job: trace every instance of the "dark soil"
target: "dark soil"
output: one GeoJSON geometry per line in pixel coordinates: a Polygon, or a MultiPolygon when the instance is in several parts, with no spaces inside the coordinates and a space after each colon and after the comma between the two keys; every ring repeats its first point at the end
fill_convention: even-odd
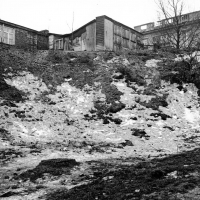
{"type": "Polygon", "coordinates": [[[160,159],[154,159],[150,161],[141,162],[136,165],[128,166],[104,163],[101,164],[94,174],[95,176],[95,180],[93,180],[88,184],[76,187],[70,190],[60,189],[49,193],[46,197],[47,200],[63,200],[69,199],[73,200],[78,199],[86,200],[103,199],[118,199],[151,200],[161,199],[163,200],[176,199],[175,196],[178,193],[184,193],[200,185],[200,179],[199,175],[200,171],[200,149],[196,149],[189,152],[175,155],[160,159]]]}
{"type": "Polygon", "coordinates": [[[23,155],[24,154],[20,151],[13,149],[5,149],[7,150],[2,149],[1,151],[0,149],[0,161],[1,165],[3,163],[5,163],[13,159],[14,158],[18,157],[22,157],[23,155]]]}
{"type": "Polygon", "coordinates": [[[79,164],[79,163],[74,160],[76,159],[59,158],[61,159],[57,159],[43,160],[41,161],[38,166],[37,166],[33,169],[27,171],[21,174],[17,177],[14,179],[19,179],[19,178],[24,180],[31,179],[29,180],[34,181],[37,179],[42,177],[45,172],[54,176],[58,176],[64,174],[68,174],[70,171],[70,169],[79,164]]]}
{"type": "Polygon", "coordinates": [[[156,94],[156,97],[151,99],[150,101],[146,102],[139,102],[139,103],[147,108],[152,108],[154,110],[159,110],[159,106],[166,107],[168,106],[168,104],[166,100],[168,95],[163,95],[163,97],[157,96],[156,94]]]}

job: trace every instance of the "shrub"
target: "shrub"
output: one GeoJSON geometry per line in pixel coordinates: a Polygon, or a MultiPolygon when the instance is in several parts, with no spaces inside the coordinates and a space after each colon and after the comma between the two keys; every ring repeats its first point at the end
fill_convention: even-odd
{"type": "Polygon", "coordinates": [[[144,75],[141,69],[132,68],[128,66],[124,66],[120,65],[122,66],[118,66],[116,70],[116,72],[120,72],[124,77],[125,78],[127,83],[131,82],[135,82],[139,85],[145,85],[146,83],[144,79],[144,75]]]}

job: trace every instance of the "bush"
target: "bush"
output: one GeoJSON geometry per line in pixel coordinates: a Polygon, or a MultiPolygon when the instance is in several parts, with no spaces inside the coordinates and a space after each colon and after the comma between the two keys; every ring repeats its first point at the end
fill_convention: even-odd
{"type": "Polygon", "coordinates": [[[69,60],[69,59],[68,55],[61,51],[57,50],[55,51],[49,51],[48,55],[46,59],[48,60],[46,61],[49,61],[55,64],[58,63],[63,63],[68,60],[69,60]]]}
{"type": "Polygon", "coordinates": [[[144,79],[144,72],[143,74],[142,69],[130,68],[132,67],[126,66],[118,66],[116,70],[116,72],[120,72],[124,77],[125,78],[127,83],[131,82],[135,82],[139,85],[145,85],[146,83],[144,79]]]}

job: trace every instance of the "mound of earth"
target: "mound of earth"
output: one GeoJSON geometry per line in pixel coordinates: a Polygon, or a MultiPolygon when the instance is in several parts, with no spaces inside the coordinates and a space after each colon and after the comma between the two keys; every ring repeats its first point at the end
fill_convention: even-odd
{"type": "Polygon", "coordinates": [[[0,198],[7,199],[92,199],[198,199],[199,185],[199,141],[200,126],[199,89],[197,76],[199,63],[197,61],[193,70],[184,64],[184,71],[181,67],[184,61],[177,60],[176,55],[165,53],[155,53],[150,51],[104,52],[74,52],[48,51],[26,52],[17,49],[0,47],[0,188],[0,198]],[[191,73],[187,76],[186,69],[191,73]]]}

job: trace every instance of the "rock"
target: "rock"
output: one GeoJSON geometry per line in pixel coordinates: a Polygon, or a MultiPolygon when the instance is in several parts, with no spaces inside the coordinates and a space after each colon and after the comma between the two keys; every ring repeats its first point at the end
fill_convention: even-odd
{"type": "Polygon", "coordinates": [[[117,72],[111,77],[114,79],[123,79],[124,77],[124,75],[122,73],[118,72],[117,72]]]}
{"type": "Polygon", "coordinates": [[[9,197],[14,195],[18,193],[16,193],[11,191],[9,191],[5,193],[0,196],[1,197],[9,197]]]}
{"type": "Polygon", "coordinates": [[[163,177],[165,175],[163,171],[159,170],[156,170],[151,172],[151,177],[155,179],[159,179],[163,177]]]}
{"type": "Polygon", "coordinates": [[[116,124],[121,124],[122,122],[122,120],[118,118],[113,119],[111,120],[116,124]]]}
{"type": "Polygon", "coordinates": [[[4,179],[9,179],[9,176],[5,176],[4,179]]]}
{"type": "Polygon", "coordinates": [[[61,158],[57,158],[59,159],[55,159],[43,160],[41,161],[38,166],[47,166],[59,168],[60,167],[72,167],[76,165],[78,165],[78,161],[77,163],[75,159],[61,158]]]}
{"type": "Polygon", "coordinates": [[[162,120],[166,120],[168,118],[172,118],[170,116],[163,113],[159,113],[161,112],[157,113],[151,113],[150,116],[155,116],[153,117],[158,118],[160,116],[162,120]]]}
{"type": "Polygon", "coordinates": [[[106,151],[106,153],[111,154],[112,152],[112,150],[110,149],[106,151]]]}
{"type": "Polygon", "coordinates": [[[120,143],[124,146],[134,146],[132,142],[129,140],[125,140],[125,142],[120,143]]]}
{"type": "Polygon", "coordinates": [[[148,136],[146,132],[142,129],[137,129],[133,128],[132,130],[131,128],[132,134],[132,135],[137,136],[141,138],[143,137],[148,138],[151,136],[148,136]]]}
{"type": "Polygon", "coordinates": [[[137,120],[137,117],[132,117],[129,119],[136,120],[137,120]]]}
{"type": "Polygon", "coordinates": [[[114,103],[110,106],[109,111],[112,113],[116,113],[125,108],[126,106],[126,105],[120,102],[121,103],[114,103]]]}

